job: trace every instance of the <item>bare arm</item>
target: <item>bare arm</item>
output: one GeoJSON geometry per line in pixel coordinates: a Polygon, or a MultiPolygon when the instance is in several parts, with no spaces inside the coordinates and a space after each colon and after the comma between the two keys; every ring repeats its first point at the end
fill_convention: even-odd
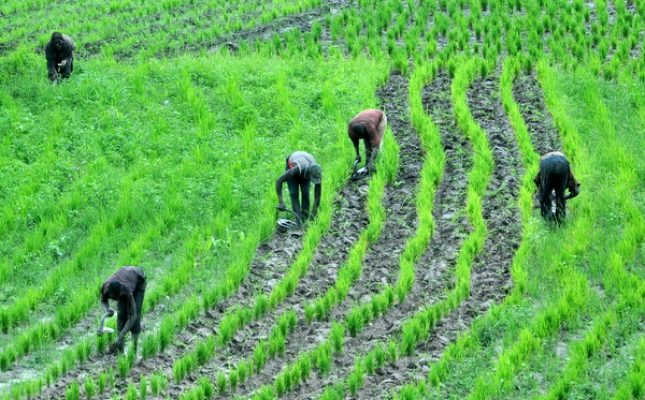
{"type": "Polygon", "coordinates": [[[297,172],[295,168],[291,168],[284,172],[276,181],[275,188],[279,203],[278,208],[283,209],[285,208],[282,191],[283,184],[286,180],[294,178],[296,176],[297,172]]]}

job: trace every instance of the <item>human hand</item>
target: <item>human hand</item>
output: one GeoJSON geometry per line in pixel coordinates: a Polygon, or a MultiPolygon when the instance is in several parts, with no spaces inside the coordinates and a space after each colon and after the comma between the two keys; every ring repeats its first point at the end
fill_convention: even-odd
{"type": "Polygon", "coordinates": [[[111,317],[115,314],[114,310],[110,309],[108,310],[107,310],[106,314],[109,319],[111,317]]]}

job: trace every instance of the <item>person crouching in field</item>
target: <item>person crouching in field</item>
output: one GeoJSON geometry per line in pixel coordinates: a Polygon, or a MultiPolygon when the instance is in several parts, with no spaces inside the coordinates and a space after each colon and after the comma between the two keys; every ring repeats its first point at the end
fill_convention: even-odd
{"type": "Polygon", "coordinates": [[[286,180],[288,187],[294,214],[296,215],[298,225],[302,225],[309,217],[310,197],[310,183],[315,184],[314,195],[314,202],[311,217],[315,218],[320,203],[321,193],[321,177],[322,173],[321,168],[311,154],[301,151],[296,151],[287,157],[286,162],[286,171],[277,179],[275,187],[279,202],[277,208],[282,211],[287,211],[286,207],[284,203],[282,192],[283,184],[286,180]],[[300,196],[302,200],[300,203],[300,196]]]}
{"type": "Polygon", "coordinates": [[[146,279],[144,271],[138,267],[127,266],[120,269],[116,272],[104,282],[101,288],[101,302],[107,316],[110,317],[114,315],[114,311],[109,308],[108,300],[112,300],[117,301],[118,312],[117,321],[117,332],[118,334],[116,342],[111,348],[111,352],[123,352],[124,348],[124,340],[127,333],[131,331],[135,354],[137,349],[139,335],[141,331],[141,317],[142,307],[146,286],[146,279]]]}
{"type": "Polygon", "coordinates": [[[556,224],[562,222],[566,214],[566,200],[576,197],[580,192],[580,185],[574,177],[569,163],[565,156],[560,152],[555,151],[546,154],[541,157],[540,168],[538,173],[534,180],[537,187],[542,217],[546,220],[553,218],[552,207],[552,192],[555,191],[556,208],[555,217],[556,224]],[[565,198],[565,189],[569,188],[569,193],[565,198]]]}
{"type": "Polygon", "coordinates": [[[348,135],[352,141],[356,152],[356,157],[353,168],[354,169],[352,177],[357,178],[366,174],[372,174],[375,170],[375,162],[382,145],[384,133],[387,126],[387,117],[383,111],[375,109],[368,109],[361,112],[352,119],[348,125],[348,135]],[[361,161],[359,149],[359,140],[364,139],[366,162],[365,168],[357,172],[358,165],[361,161]]]}
{"type": "Polygon", "coordinates": [[[75,45],[73,41],[70,37],[59,32],[54,32],[51,37],[51,39],[44,47],[47,62],[48,78],[55,83],[60,75],[64,78],[69,78],[73,69],[73,50],[75,49],[75,45]]]}

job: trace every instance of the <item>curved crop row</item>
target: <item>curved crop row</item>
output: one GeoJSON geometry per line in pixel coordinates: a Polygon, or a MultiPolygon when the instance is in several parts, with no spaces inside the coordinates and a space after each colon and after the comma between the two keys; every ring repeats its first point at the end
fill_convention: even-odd
{"type": "MultiPolygon", "coordinates": [[[[386,135],[383,153],[378,162],[377,173],[371,178],[368,193],[367,211],[369,218],[369,224],[362,232],[349,254],[346,261],[340,268],[338,272],[335,286],[329,289],[321,299],[326,297],[332,292],[344,297],[351,286],[361,274],[362,261],[368,246],[378,238],[384,223],[385,211],[381,202],[385,187],[393,178],[398,167],[398,147],[391,135],[386,135]]],[[[220,385],[220,392],[228,388],[235,391],[240,371],[245,371],[242,375],[247,379],[262,368],[267,361],[282,353],[288,333],[281,321],[291,315],[295,316],[294,311],[286,311],[273,329],[269,338],[259,342],[254,349],[252,356],[236,365],[231,367],[227,375],[220,373],[216,380],[224,383],[220,385]]],[[[183,379],[185,373],[176,374],[177,369],[187,369],[185,365],[194,366],[204,363],[198,358],[200,353],[194,353],[177,360],[173,366],[175,374],[175,379],[183,379]]],[[[182,395],[182,398],[192,398],[201,396],[203,388],[199,386],[182,395]]],[[[338,328],[332,328],[335,337],[342,336],[342,330],[338,328]]],[[[324,312],[329,312],[335,304],[325,304],[324,312]]],[[[315,366],[316,362],[306,361],[301,361],[311,366],[315,366]]]]}
{"type": "MultiPolygon", "coordinates": [[[[326,389],[321,398],[327,400],[342,398],[347,391],[354,394],[363,384],[364,374],[374,374],[373,360],[382,357],[383,350],[387,349],[385,361],[394,362],[401,355],[410,355],[440,319],[448,314],[470,295],[470,268],[482,247],[486,237],[487,231],[482,214],[482,201],[493,167],[492,155],[485,134],[473,119],[469,111],[466,99],[466,91],[484,61],[479,59],[470,59],[463,62],[456,72],[451,88],[455,117],[459,126],[473,145],[473,167],[469,173],[466,206],[469,221],[474,229],[464,241],[458,255],[455,274],[456,278],[455,288],[447,294],[446,299],[436,304],[427,306],[406,320],[403,325],[399,338],[387,345],[383,344],[374,347],[369,353],[356,359],[354,368],[345,382],[326,389]]],[[[410,98],[417,123],[421,122],[422,129],[428,129],[436,135],[436,128],[425,114],[420,102],[420,91],[424,84],[432,79],[436,72],[433,67],[426,67],[414,77],[415,86],[410,91],[410,98]]]]}

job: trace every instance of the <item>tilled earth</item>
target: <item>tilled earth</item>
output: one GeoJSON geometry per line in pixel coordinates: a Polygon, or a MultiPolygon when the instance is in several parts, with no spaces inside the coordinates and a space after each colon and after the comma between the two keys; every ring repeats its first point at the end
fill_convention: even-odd
{"type": "MultiPolygon", "coordinates": [[[[327,337],[332,321],[342,321],[343,316],[359,301],[368,299],[384,285],[394,282],[398,275],[399,265],[398,260],[406,241],[415,232],[417,224],[415,190],[418,185],[424,153],[418,136],[410,127],[407,117],[407,80],[401,75],[393,74],[378,93],[382,101],[382,108],[388,116],[388,121],[400,147],[400,167],[394,182],[386,187],[382,202],[387,214],[387,218],[380,237],[368,250],[363,263],[362,275],[353,285],[346,299],[332,311],[331,318],[325,321],[314,321],[308,326],[302,316],[293,334],[288,337],[285,355],[268,362],[264,369],[238,390],[237,394],[247,395],[262,385],[272,383],[274,376],[280,372],[284,366],[285,360],[293,360],[300,354],[313,349],[327,337]]],[[[306,398],[298,391],[317,387],[315,374],[307,381],[306,386],[288,395],[296,398],[306,398]]],[[[347,344],[346,350],[353,345],[347,344]]]]}
{"type": "MultiPolygon", "coordinates": [[[[317,398],[327,385],[338,380],[346,377],[353,367],[356,356],[365,354],[376,345],[396,336],[405,320],[413,315],[423,307],[443,300],[446,294],[454,285],[454,277],[452,273],[460,245],[471,229],[464,212],[467,182],[467,173],[472,164],[471,147],[467,140],[458,132],[452,117],[449,86],[450,82],[446,74],[440,74],[432,83],[424,89],[424,105],[441,132],[445,155],[445,166],[442,180],[435,196],[433,210],[435,229],[429,247],[417,263],[413,288],[403,303],[398,303],[381,318],[376,320],[356,337],[346,339],[346,351],[336,359],[330,375],[307,385],[308,392],[294,393],[293,399],[308,398],[317,398]]],[[[379,370],[376,376],[366,377],[366,383],[358,398],[378,398],[383,394],[379,389],[371,390],[374,387],[404,378],[400,371],[400,366],[389,365],[379,370]]]]}
{"type": "MultiPolygon", "coordinates": [[[[363,389],[359,394],[359,398],[380,398],[390,391],[412,381],[417,378],[425,378],[429,369],[428,364],[440,358],[448,344],[454,341],[459,334],[467,330],[475,317],[484,313],[493,304],[500,301],[509,292],[511,283],[510,270],[513,256],[521,240],[521,224],[519,211],[516,204],[522,172],[519,154],[513,131],[506,117],[498,95],[498,82],[497,77],[474,81],[468,94],[469,106],[476,121],[486,132],[494,158],[494,169],[483,204],[483,214],[488,230],[484,248],[477,258],[472,268],[471,279],[471,295],[451,313],[438,322],[431,332],[427,341],[418,347],[415,356],[401,358],[394,364],[389,364],[380,371],[377,376],[367,378],[363,389]]],[[[430,113],[437,124],[446,144],[444,116],[430,113]]],[[[454,143],[457,139],[448,143],[454,143]]]]}

